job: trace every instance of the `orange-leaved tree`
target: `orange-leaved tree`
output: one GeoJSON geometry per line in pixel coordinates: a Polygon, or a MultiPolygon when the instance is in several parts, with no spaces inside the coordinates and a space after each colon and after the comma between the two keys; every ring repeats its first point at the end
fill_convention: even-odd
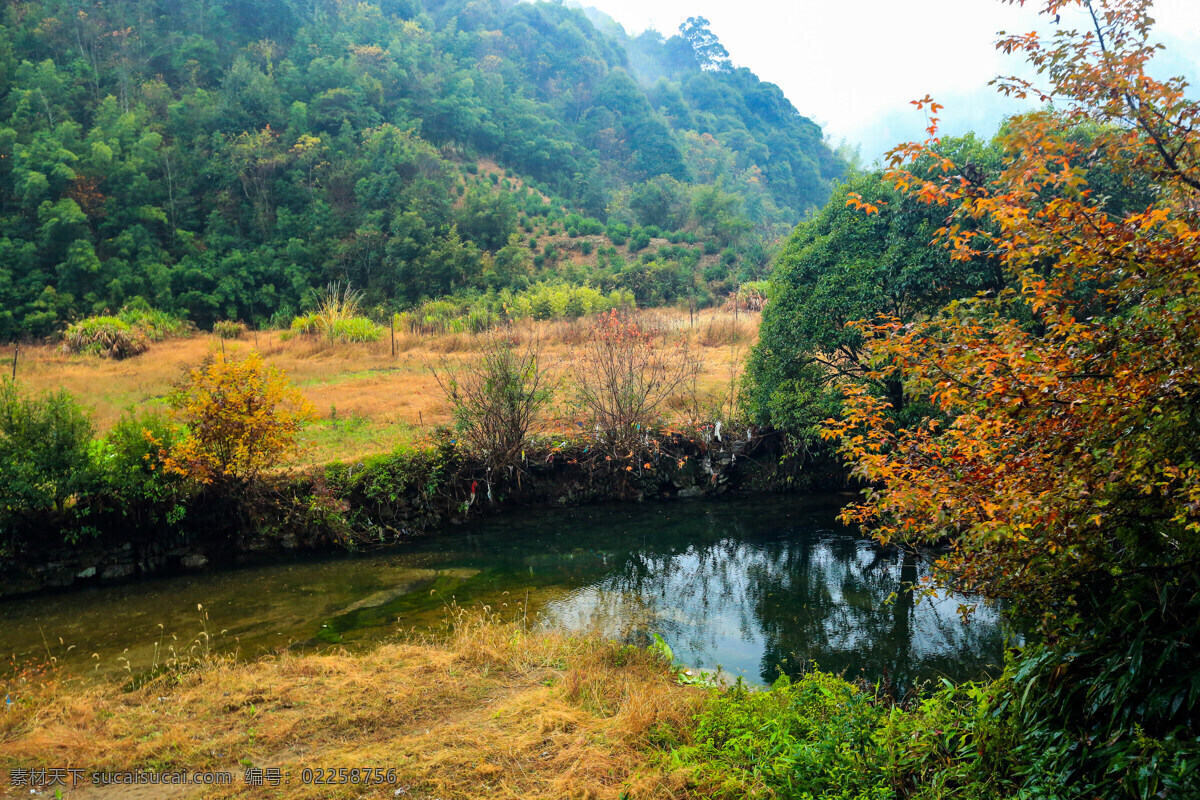
{"type": "MultiPolygon", "coordinates": [[[[1053,107],[1010,120],[1003,136],[1007,167],[992,181],[935,152],[938,105],[928,98],[917,104],[931,113],[930,140],[892,150],[890,177],[900,189],[946,211],[938,238],[956,258],[993,257],[1004,265],[1010,288],[954,303],[919,322],[877,320],[868,324],[873,380],[901,382],[907,395],[930,399],[934,412],[904,428],[895,424],[886,400],[862,385],[849,387],[844,418],[825,427],[869,489],[844,515],[886,539],[949,541],[938,567],[960,585],[1001,599],[1036,627],[1046,645],[1027,649],[1011,678],[1024,688],[1014,709],[1039,771],[1072,782],[1071,796],[1189,796],[1194,791],[1197,719],[1193,710],[1200,695],[1200,212],[1200,105],[1187,98],[1185,80],[1154,78],[1147,68],[1153,54],[1149,0],[1045,0],[1041,10],[1061,24],[1049,42],[1035,33],[1003,37],[1000,48],[1026,54],[1046,86],[1011,77],[997,80],[1004,93],[1055,100],[1053,107]],[[1141,208],[1117,210],[1092,177],[1096,167],[1130,185],[1150,186],[1152,199],[1141,208]],[[1072,13],[1084,24],[1069,28],[1072,13]]],[[[864,214],[874,210],[852,198],[864,214]]]]}
{"type": "Polygon", "coordinates": [[[170,399],[176,418],[186,426],[186,435],[165,455],[164,468],[205,484],[253,481],[265,470],[276,465],[295,448],[303,425],[315,416],[312,406],[290,383],[281,370],[263,364],[257,353],[252,352],[244,358],[212,358],[192,369],[170,399]]]}
{"type": "MultiPolygon", "coordinates": [[[[1011,288],[951,304],[932,318],[905,326],[886,319],[870,324],[875,379],[899,379],[909,394],[932,398],[939,413],[902,430],[890,424],[886,401],[864,388],[850,388],[846,417],[826,427],[871,490],[846,516],[875,530],[880,537],[951,538],[956,546],[941,564],[967,586],[1005,597],[1053,626],[1078,611],[1082,596],[1118,593],[1121,582],[1158,574],[1166,582],[1196,568],[1200,549],[1200,321],[1200,106],[1186,98],[1182,79],[1156,80],[1145,69],[1156,48],[1149,40],[1148,0],[1049,0],[1043,12],[1054,15],[1080,5],[1091,25],[1081,30],[1059,30],[1051,43],[1033,33],[1002,38],[1001,49],[1024,52],[1050,84],[1040,90],[1017,78],[999,80],[1003,92],[1056,100],[1057,108],[1012,119],[1003,138],[1008,165],[994,182],[980,183],[963,167],[935,154],[937,119],[931,121],[930,140],[892,150],[890,176],[899,188],[946,209],[946,224],[937,234],[957,259],[993,255],[1007,268],[1011,288]],[[1156,201],[1133,213],[1114,214],[1089,186],[1089,169],[1099,163],[1129,181],[1152,180],[1156,201]],[[1072,126],[1093,125],[1092,137],[1070,136],[1072,126]]],[[[936,114],[940,107],[927,98],[917,104],[936,114]]]]}

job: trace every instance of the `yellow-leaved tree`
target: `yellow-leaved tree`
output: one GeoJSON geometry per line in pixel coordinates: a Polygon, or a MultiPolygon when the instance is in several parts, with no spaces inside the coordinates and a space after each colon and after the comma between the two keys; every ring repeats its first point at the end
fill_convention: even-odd
{"type": "Polygon", "coordinates": [[[252,352],[244,358],[212,358],[192,369],[170,398],[175,417],[186,426],[186,435],[165,457],[164,468],[204,484],[252,482],[265,470],[277,465],[295,448],[303,425],[316,415],[312,406],[290,382],[281,370],[264,364],[257,353],[252,352]]]}

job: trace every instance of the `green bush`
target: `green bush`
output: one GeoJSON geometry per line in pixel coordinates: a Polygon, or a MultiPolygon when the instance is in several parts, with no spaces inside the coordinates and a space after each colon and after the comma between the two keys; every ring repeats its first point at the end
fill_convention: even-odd
{"type": "Polygon", "coordinates": [[[403,446],[388,454],[373,456],[353,465],[331,464],[325,469],[325,478],[334,494],[349,499],[352,508],[394,506],[399,501],[407,499],[426,504],[434,503],[449,478],[453,476],[461,464],[454,434],[447,427],[435,430],[433,446],[418,448],[403,446]]]}
{"type": "Polygon", "coordinates": [[[752,691],[740,683],[728,691],[714,691],[697,716],[693,735],[696,744],[676,750],[673,757],[683,765],[690,766],[712,797],[760,797],[801,798],[816,797],[883,798],[891,796],[884,782],[883,764],[868,760],[874,735],[884,715],[869,695],[837,677],[812,672],[795,682],[782,677],[770,691],[752,691]]]}
{"type": "Polygon", "coordinates": [[[87,415],[70,394],[62,390],[38,396],[26,395],[12,380],[0,379],[0,529],[10,540],[19,522],[48,512],[64,510],[71,498],[94,487],[97,475],[90,450],[93,427],[87,415]]]}
{"type": "Polygon", "coordinates": [[[610,223],[607,227],[606,232],[610,240],[614,246],[620,246],[626,244],[630,235],[629,227],[623,223],[610,223]]]}
{"type": "Polygon", "coordinates": [[[633,309],[634,295],[627,290],[614,290],[606,294],[589,285],[574,285],[563,282],[539,282],[519,291],[504,289],[497,293],[460,295],[426,302],[411,311],[395,314],[396,329],[428,334],[465,332],[482,333],[506,322],[528,318],[543,320],[571,318],[618,309],[633,309]]]}
{"type": "Polygon", "coordinates": [[[530,315],[537,320],[547,320],[552,319],[558,316],[555,306],[555,293],[550,291],[542,291],[534,294],[530,299],[530,315]]]}
{"type": "Polygon", "coordinates": [[[317,315],[297,316],[292,322],[291,328],[292,332],[303,335],[315,336],[321,334],[331,341],[358,343],[374,342],[380,340],[383,334],[383,327],[364,317],[355,317],[331,320],[330,324],[317,315]]]}
{"type": "MultiPolygon", "coordinates": [[[[1002,676],[992,683],[943,684],[901,705],[875,690],[815,671],[793,681],[783,677],[767,691],[753,691],[740,682],[730,689],[711,689],[692,727],[665,757],[689,775],[697,796],[716,798],[852,798],[856,800],[1005,800],[1022,797],[1049,800],[1200,797],[1200,745],[1182,729],[1155,734],[1113,716],[1113,695],[1132,666],[1128,658],[1112,660],[1113,674],[1070,685],[1073,666],[1063,670],[1064,657],[1091,662],[1091,655],[1074,649],[1069,655],[1036,645],[1011,658],[1002,676]],[[1081,726],[1087,703],[1105,711],[1093,729],[1081,726]]],[[[1178,685],[1186,696],[1198,679],[1194,672],[1164,676],[1165,712],[1186,718],[1187,699],[1177,704],[1172,693],[1178,685]]],[[[1149,698],[1129,696],[1121,699],[1140,704],[1136,713],[1144,715],[1149,698]]],[[[1155,669],[1149,656],[1133,668],[1155,669]]],[[[1171,647],[1167,636],[1152,655],[1171,647]]]]}
{"type": "Polygon", "coordinates": [[[141,354],[148,349],[147,337],[140,329],[134,327],[117,317],[106,316],[88,318],[73,324],[67,329],[62,350],[67,353],[92,355],[119,360],[141,354]]]}
{"type": "Polygon", "coordinates": [[[468,311],[465,321],[467,328],[473,333],[481,333],[488,330],[492,327],[492,316],[489,309],[481,307],[473,307],[468,311]]]}
{"type": "Polygon", "coordinates": [[[291,322],[290,329],[293,333],[304,335],[314,335],[321,331],[322,326],[320,318],[314,314],[296,316],[291,322]]]}
{"type": "Polygon", "coordinates": [[[1081,625],[1055,646],[1030,645],[1010,671],[1008,707],[1022,736],[1013,749],[1029,765],[1030,780],[1040,785],[1066,787],[1073,797],[1150,800],[1163,797],[1200,797],[1200,743],[1195,734],[1196,697],[1200,697],[1200,655],[1188,644],[1200,638],[1200,597],[1189,586],[1146,575],[1143,591],[1130,594],[1123,602],[1104,601],[1106,615],[1091,625],[1081,625]]]}
{"type": "Polygon", "coordinates": [[[579,292],[573,292],[568,293],[567,301],[564,307],[564,316],[570,319],[576,319],[583,316],[588,313],[589,307],[588,300],[579,292]]]}
{"type": "Polygon", "coordinates": [[[163,414],[154,412],[128,412],[105,436],[98,449],[97,464],[106,494],[125,513],[145,510],[155,522],[161,516],[169,518],[179,513],[184,483],[182,476],[162,469],[162,454],[169,451],[182,439],[183,431],[163,414]]]}
{"type": "Polygon", "coordinates": [[[291,331],[304,335],[321,335],[329,341],[359,343],[379,341],[383,334],[382,327],[359,313],[362,292],[352,288],[350,284],[343,285],[337,281],[328,285],[324,293],[315,293],[318,308],[312,313],[297,317],[292,321],[291,331]]]}

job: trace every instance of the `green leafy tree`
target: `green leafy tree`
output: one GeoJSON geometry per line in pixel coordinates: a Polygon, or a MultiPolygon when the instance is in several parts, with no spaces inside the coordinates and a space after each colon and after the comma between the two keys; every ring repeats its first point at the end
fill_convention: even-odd
{"type": "MultiPolygon", "coordinates": [[[[819,422],[838,413],[842,388],[846,382],[862,382],[872,366],[866,356],[864,335],[855,322],[885,316],[908,322],[919,319],[954,299],[1001,288],[1004,280],[995,263],[986,258],[956,260],[933,240],[944,223],[944,213],[896,190],[880,173],[865,173],[839,186],[827,206],[811,221],[798,227],[782,249],[770,280],[770,300],[763,314],[760,338],[748,363],[748,396],[760,421],[788,431],[811,446],[819,440],[819,422]],[[846,204],[852,195],[878,209],[878,213],[866,216],[846,204]]],[[[942,145],[970,162],[983,175],[995,171],[999,156],[972,136],[942,145]]],[[[907,400],[897,383],[874,386],[889,398],[898,414],[904,412],[907,400]]]]}
{"type": "Polygon", "coordinates": [[[703,70],[728,70],[731,66],[729,53],[709,27],[709,20],[702,17],[689,17],[679,28],[680,34],[691,46],[697,62],[703,70]]]}

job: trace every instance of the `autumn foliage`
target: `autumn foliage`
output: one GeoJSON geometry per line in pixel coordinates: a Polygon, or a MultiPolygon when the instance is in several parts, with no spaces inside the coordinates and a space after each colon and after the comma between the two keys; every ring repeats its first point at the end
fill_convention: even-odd
{"type": "MultiPolygon", "coordinates": [[[[827,426],[858,475],[875,487],[846,516],[875,530],[880,537],[950,538],[957,545],[941,566],[967,585],[1003,597],[1054,627],[1080,611],[1081,596],[1118,595],[1124,582],[1149,577],[1165,585],[1194,570],[1200,551],[1200,448],[1195,433],[1200,407],[1200,133],[1196,130],[1198,107],[1183,96],[1183,79],[1156,81],[1144,69],[1156,49],[1149,39],[1148,1],[1096,3],[1083,9],[1094,24],[1080,31],[1061,29],[1049,43],[1033,33],[1003,38],[1002,50],[1024,52],[1050,84],[1040,89],[1020,79],[1000,79],[1004,92],[1055,100],[1056,108],[1013,119],[1004,140],[1008,164],[996,181],[974,182],[968,166],[935,155],[937,119],[931,120],[931,141],[901,146],[891,153],[891,178],[900,189],[946,209],[947,220],[937,237],[958,259],[993,258],[1005,268],[1011,288],[951,304],[931,319],[904,326],[886,319],[870,325],[875,380],[901,380],[908,395],[932,398],[938,413],[902,430],[891,424],[886,401],[861,386],[849,389],[847,418],[827,426]],[[1089,167],[1101,162],[1128,181],[1152,180],[1158,202],[1118,216],[1089,185],[1089,167]],[[1070,132],[1088,125],[1095,135],[1083,140],[1070,132]]],[[[1081,3],[1051,0],[1043,10],[1053,16],[1081,3]]],[[[917,104],[936,115],[940,107],[927,98],[917,104]]]]}
{"type": "Polygon", "coordinates": [[[187,434],[166,456],[163,468],[205,484],[227,482],[249,482],[278,463],[294,449],[302,426],[314,416],[313,408],[278,369],[264,365],[256,352],[241,359],[220,357],[211,359],[191,371],[170,399],[176,418],[186,426],[187,434]]]}
{"type": "MultiPolygon", "coordinates": [[[[1050,42],[1034,33],[1003,37],[998,47],[1025,54],[1047,86],[1015,78],[997,80],[1004,93],[1053,100],[1053,108],[1010,120],[1002,137],[1006,166],[995,179],[981,181],[977,169],[936,154],[939,106],[927,97],[916,104],[931,114],[929,141],[901,146],[891,153],[890,178],[900,190],[946,212],[937,240],[957,259],[990,260],[1004,271],[1008,288],[952,303],[934,315],[905,323],[884,319],[866,323],[871,368],[865,382],[848,387],[844,419],[827,421],[825,431],[870,489],[844,516],[886,540],[943,541],[950,546],[938,563],[943,578],[1004,601],[1035,635],[1010,668],[1011,684],[996,684],[1025,740],[1030,796],[1039,796],[1038,780],[1056,797],[1196,797],[1196,702],[1200,695],[1200,277],[1200,106],[1186,98],[1184,79],[1158,80],[1146,70],[1153,53],[1149,0],[1047,0],[1042,11],[1061,23],[1050,42]],[[930,402],[931,413],[901,427],[887,399],[869,387],[897,381],[907,397],[930,402]],[[1127,187],[1147,188],[1142,206],[1122,207],[1099,189],[1101,170],[1127,187]]],[[[850,198],[860,213],[873,213],[862,198],[850,198]]]]}

